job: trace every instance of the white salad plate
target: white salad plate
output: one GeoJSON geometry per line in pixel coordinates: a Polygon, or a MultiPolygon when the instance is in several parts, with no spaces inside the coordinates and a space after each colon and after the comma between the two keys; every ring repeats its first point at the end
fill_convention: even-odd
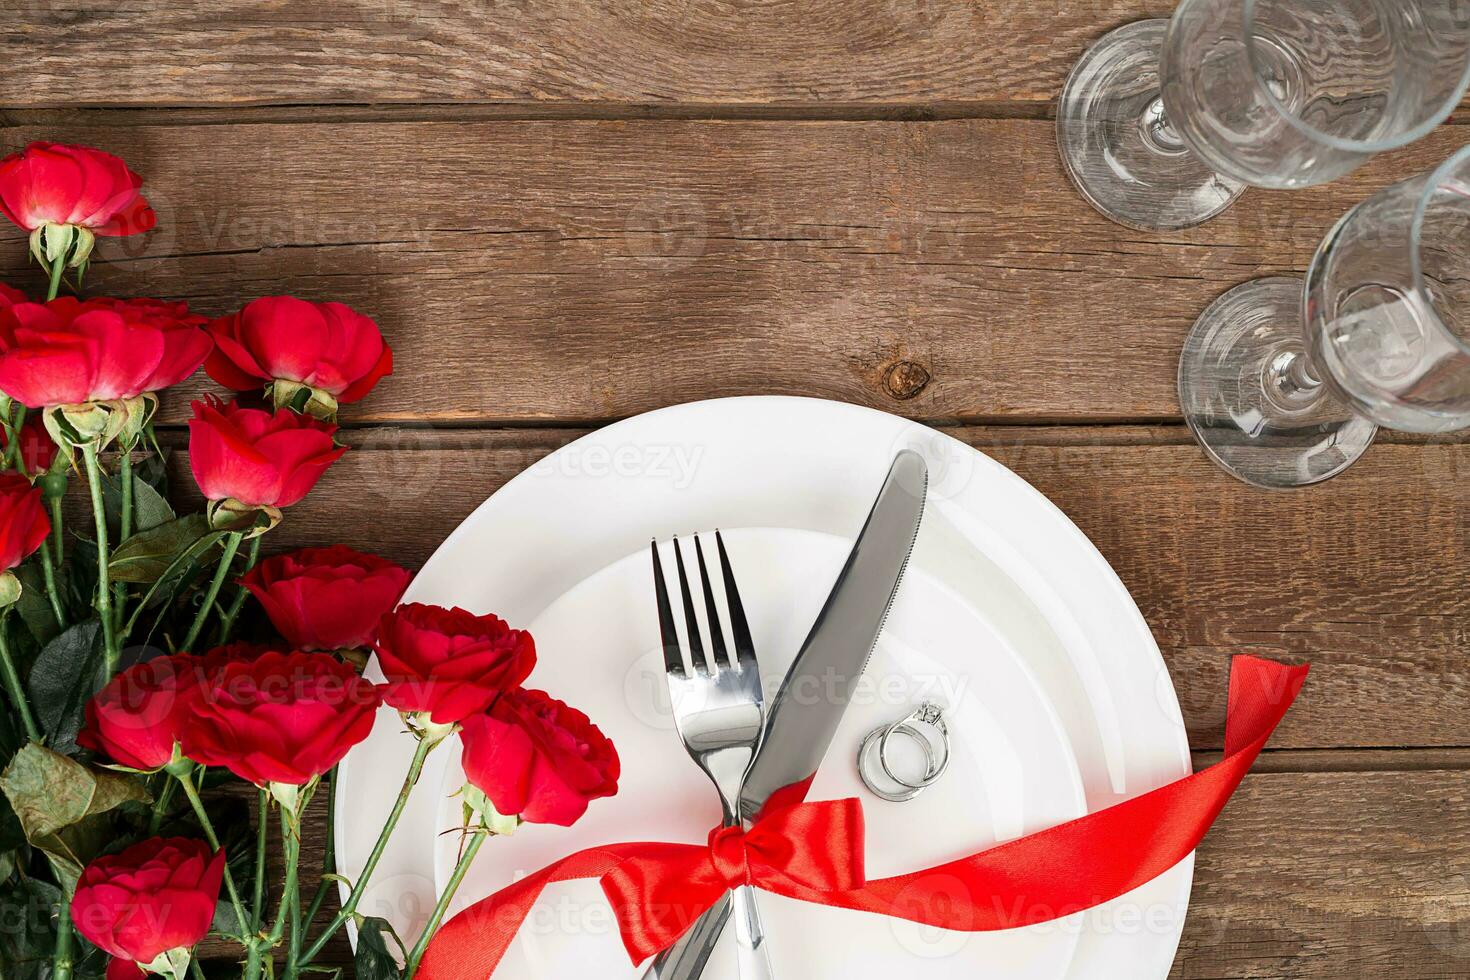
{"type": "MultiPolygon", "coordinates": [[[[1190,772],[1187,739],[1173,687],[1147,625],[1116,575],[1082,533],[1042,495],[996,461],[935,430],[873,410],[809,398],[761,397],[714,400],[665,409],[609,426],[558,450],[498,490],[447,539],[413,583],[406,598],[494,613],[536,634],[540,662],[529,683],[586,710],[618,743],[625,771],[618,797],[596,801],[575,828],[530,827],[484,847],[458,901],[461,906],[579,846],[634,838],[700,841],[718,816],[713,790],[684,754],[660,704],[647,542],[716,527],[727,529],[769,690],[789,662],[856,535],[896,450],[917,449],[931,464],[929,502],[909,573],[868,674],[876,695],[850,711],[812,790],[812,799],[858,795],[867,811],[869,874],[879,876],[914,870],[1138,795],[1190,772]],[[862,789],[853,770],[856,741],[865,730],[918,702],[923,679],[954,714],[957,761],[942,783],[908,805],[884,803],[862,789]]],[[[761,895],[778,969],[797,976],[888,976],[898,961],[936,975],[1097,980],[1166,978],[1183,928],[1192,874],[1192,857],[1143,887],[1077,917],[990,935],[951,933],[761,895]]],[[[434,751],[358,911],[387,918],[408,941],[420,930],[453,858],[458,759],[453,746],[434,751]]],[[[567,882],[549,888],[498,975],[510,977],[635,976],[594,882],[567,882]]],[[[350,880],[359,872],[398,790],[413,749],[393,711],[385,709],[371,737],[352,751],[337,773],[337,869],[350,880]]],[[[712,963],[709,980],[735,975],[712,963]]]]}

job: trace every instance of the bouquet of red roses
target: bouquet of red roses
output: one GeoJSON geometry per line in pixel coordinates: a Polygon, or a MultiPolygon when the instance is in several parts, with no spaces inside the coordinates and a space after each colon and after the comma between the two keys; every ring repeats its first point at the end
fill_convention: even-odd
{"type": "Polygon", "coordinates": [[[582,713],[525,684],[537,661],[533,639],[496,617],[420,604],[398,605],[411,576],[392,562],[336,545],[259,559],[263,540],[347,450],[336,442],[338,406],[358,400],[391,370],[391,351],[372,319],[339,303],[267,296],[213,322],[171,301],[62,296],[69,271],[80,284],[97,237],[143,234],[157,223],[136,175],[117,157],[86,147],[38,143],[0,161],[0,212],[25,230],[50,285],[43,302],[0,284],[0,692],[0,905],[41,912],[0,933],[0,977],[205,976],[192,948],[210,933],[238,943],[244,978],[332,971],[315,962],[330,939],[354,918],[366,938],[358,952],[375,976],[410,977],[454,894],[445,892],[413,947],[387,954],[391,926],[356,909],[429,752],[452,736],[463,742],[465,836],[456,883],[487,836],[512,832],[523,822],[569,825],[597,798],[615,793],[620,764],[612,745],[582,713]],[[300,861],[303,809],[351,747],[368,736],[384,704],[396,710],[417,749],[379,841],[330,922],[312,931],[334,883],[330,845],[321,872],[309,876],[300,861]],[[237,398],[195,400],[188,428],[189,469],[207,504],[203,513],[178,514],[170,503],[165,457],[153,430],[160,392],[202,368],[237,398]],[[249,810],[218,789],[238,779],[257,787],[253,826],[249,810]],[[64,500],[70,488],[91,510],[81,527],[64,528],[64,500]],[[283,856],[282,880],[268,883],[265,862],[274,837],[283,856]],[[385,682],[362,676],[372,651],[385,682]]]}

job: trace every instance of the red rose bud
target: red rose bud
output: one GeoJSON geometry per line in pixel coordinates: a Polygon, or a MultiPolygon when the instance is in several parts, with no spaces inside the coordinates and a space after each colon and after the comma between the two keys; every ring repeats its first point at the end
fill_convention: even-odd
{"type": "Polygon", "coordinates": [[[380,700],[378,688],[329,654],[267,652],[254,660],[229,663],[196,703],[182,730],[182,745],[185,756],[204,765],[223,766],[246,781],[271,790],[280,799],[295,799],[290,789],[311,783],[338,763],[352,747],[369,735],[380,700]]]}
{"type": "Polygon", "coordinates": [[[385,675],[384,702],[404,713],[424,715],[433,726],[448,726],[485,710],[503,692],[517,686],[529,676],[537,660],[531,634],[509,628],[506,622],[492,615],[477,616],[461,608],[448,609],[411,602],[383,616],[375,645],[380,667],[385,675]]]}
{"type": "Polygon", "coordinates": [[[371,642],[380,618],[397,604],[412,577],[407,570],[390,561],[339,545],[326,548],[304,549],[265,560],[240,579],[264,608],[274,627],[293,647],[305,650],[328,650],[366,646],[371,642]]]}
{"type": "Polygon", "coordinates": [[[208,328],[215,341],[215,349],[206,362],[206,370],[215,381],[233,390],[246,391],[273,384],[277,408],[290,404],[302,389],[312,389],[306,406],[316,415],[331,416],[339,403],[352,403],[364,397],[392,368],[392,354],[375,322],[341,303],[312,303],[285,295],[256,299],[237,313],[211,322],[208,328]]]}
{"type": "Polygon", "coordinates": [[[272,411],[245,408],[210,397],[193,403],[194,417],[189,423],[190,466],[201,491],[211,501],[235,500],[248,507],[284,508],[298,502],[347,449],[333,444],[337,426],[286,410],[272,411]]]}
{"type": "Polygon", "coordinates": [[[0,309],[0,389],[12,398],[32,407],[125,401],[174,385],[195,372],[207,354],[212,343],[203,328],[204,318],[189,313],[186,306],[145,299],[94,299],[83,302],[69,296],[46,303],[19,303],[0,309]]]}
{"type": "MultiPolygon", "coordinates": [[[[182,977],[189,961],[189,951],[210,931],[226,862],[223,850],[214,852],[202,841],[180,838],[153,838],[130,847],[117,854],[96,859],[81,872],[71,906],[72,919],[79,934],[117,959],[135,963],[151,971],[182,977]]],[[[128,976],[120,968],[116,976],[128,976]]]]}
{"type": "Polygon", "coordinates": [[[527,822],[569,826],[582,816],[591,800],[616,794],[620,761],[612,742],[581,712],[541,692],[518,689],[504,693],[489,712],[462,721],[463,767],[470,787],[483,794],[498,815],[517,816],[527,822]]]}
{"type": "Polygon", "coordinates": [[[34,141],[22,151],[0,159],[0,213],[31,234],[31,249],[44,265],[64,256],[73,268],[85,266],[96,236],[125,236],[146,232],[156,225],[156,215],[140,192],[142,179],[112,154],[88,147],[34,141]]]}
{"type": "Polygon", "coordinates": [[[0,608],[10,605],[20,598],[21,587],[19,579],[10,571],[40,547],[50,533],[51,524],[46,512],[42,490],[31,485],[28,479],[15,472],[0,473],[0,608]]]}
{"type": "Polygon", "coordinates": [[[81,746],[105,754],[117,766],[146,772],[162,768],[173,760],[182,725],[195,704],[222,674],[226,664],[257,655],[258,649],[247,643],[216,648],[201,656],[182,653],[142,661],[117,675],[88,702],[85,713],[86,723],[76,740],[81,746]]]}
{"type": "MultiPolygon", "coordinates": [[[[48,432],[41,416],[33,414],[28,416],[19,433],[20,457],[26,473],[33,479],[49,470],[57,455],[58,447],[56,443],[48,432]]],[[[0,426],[0,445],[7,453],[10,449],[11,441],[7,430],[0,426]]]]}

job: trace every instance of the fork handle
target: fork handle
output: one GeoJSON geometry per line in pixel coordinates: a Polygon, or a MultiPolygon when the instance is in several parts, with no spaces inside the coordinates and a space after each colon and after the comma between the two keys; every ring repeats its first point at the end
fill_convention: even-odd
{"type": "Polygon", "coordinates": [[[756,902],[755,888],[744,886],[734,890],[733,899],[740,980],[773,980],[773,972],[756,902]]]}

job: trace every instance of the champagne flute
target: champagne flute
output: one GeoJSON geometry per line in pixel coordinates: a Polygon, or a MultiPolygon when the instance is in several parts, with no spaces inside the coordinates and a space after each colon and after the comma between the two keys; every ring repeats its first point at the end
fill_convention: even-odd
{"type": "Polygon", "coordinates": [[[1282,490],[1332,478],[1360,457],[1372,442],[1378,426],[1419,433],[1437,433],[1470,427],[1470,149],[1467,145],[1435,171],[1389,187],[1354,208],[1339,221],[1319,247],[1304,281],[1269,277],[1234,288],[1207,309],[1188,335],[1178,370],[1181,407],[1195,435],[1210,457],[1233,475],[1256,486],[1282,490]]]}
{"type": "Polygon", "coordinates": [[[1223,211],[1249,186],[1285,189],[1325,183],[1351,171],[1377,153],[1404,145],[1427,134],[1455,109],[1470,83],[1470,3],[1465,0],[1181,0],[1171,20],[1143,20],[1115,30],[1096,43],[1070,73],[1058,107],[1058,146],[1069,175],[1084,197],[1112,221],[1144,230],[1174,230],[1198,225],[1223,211]]]}

